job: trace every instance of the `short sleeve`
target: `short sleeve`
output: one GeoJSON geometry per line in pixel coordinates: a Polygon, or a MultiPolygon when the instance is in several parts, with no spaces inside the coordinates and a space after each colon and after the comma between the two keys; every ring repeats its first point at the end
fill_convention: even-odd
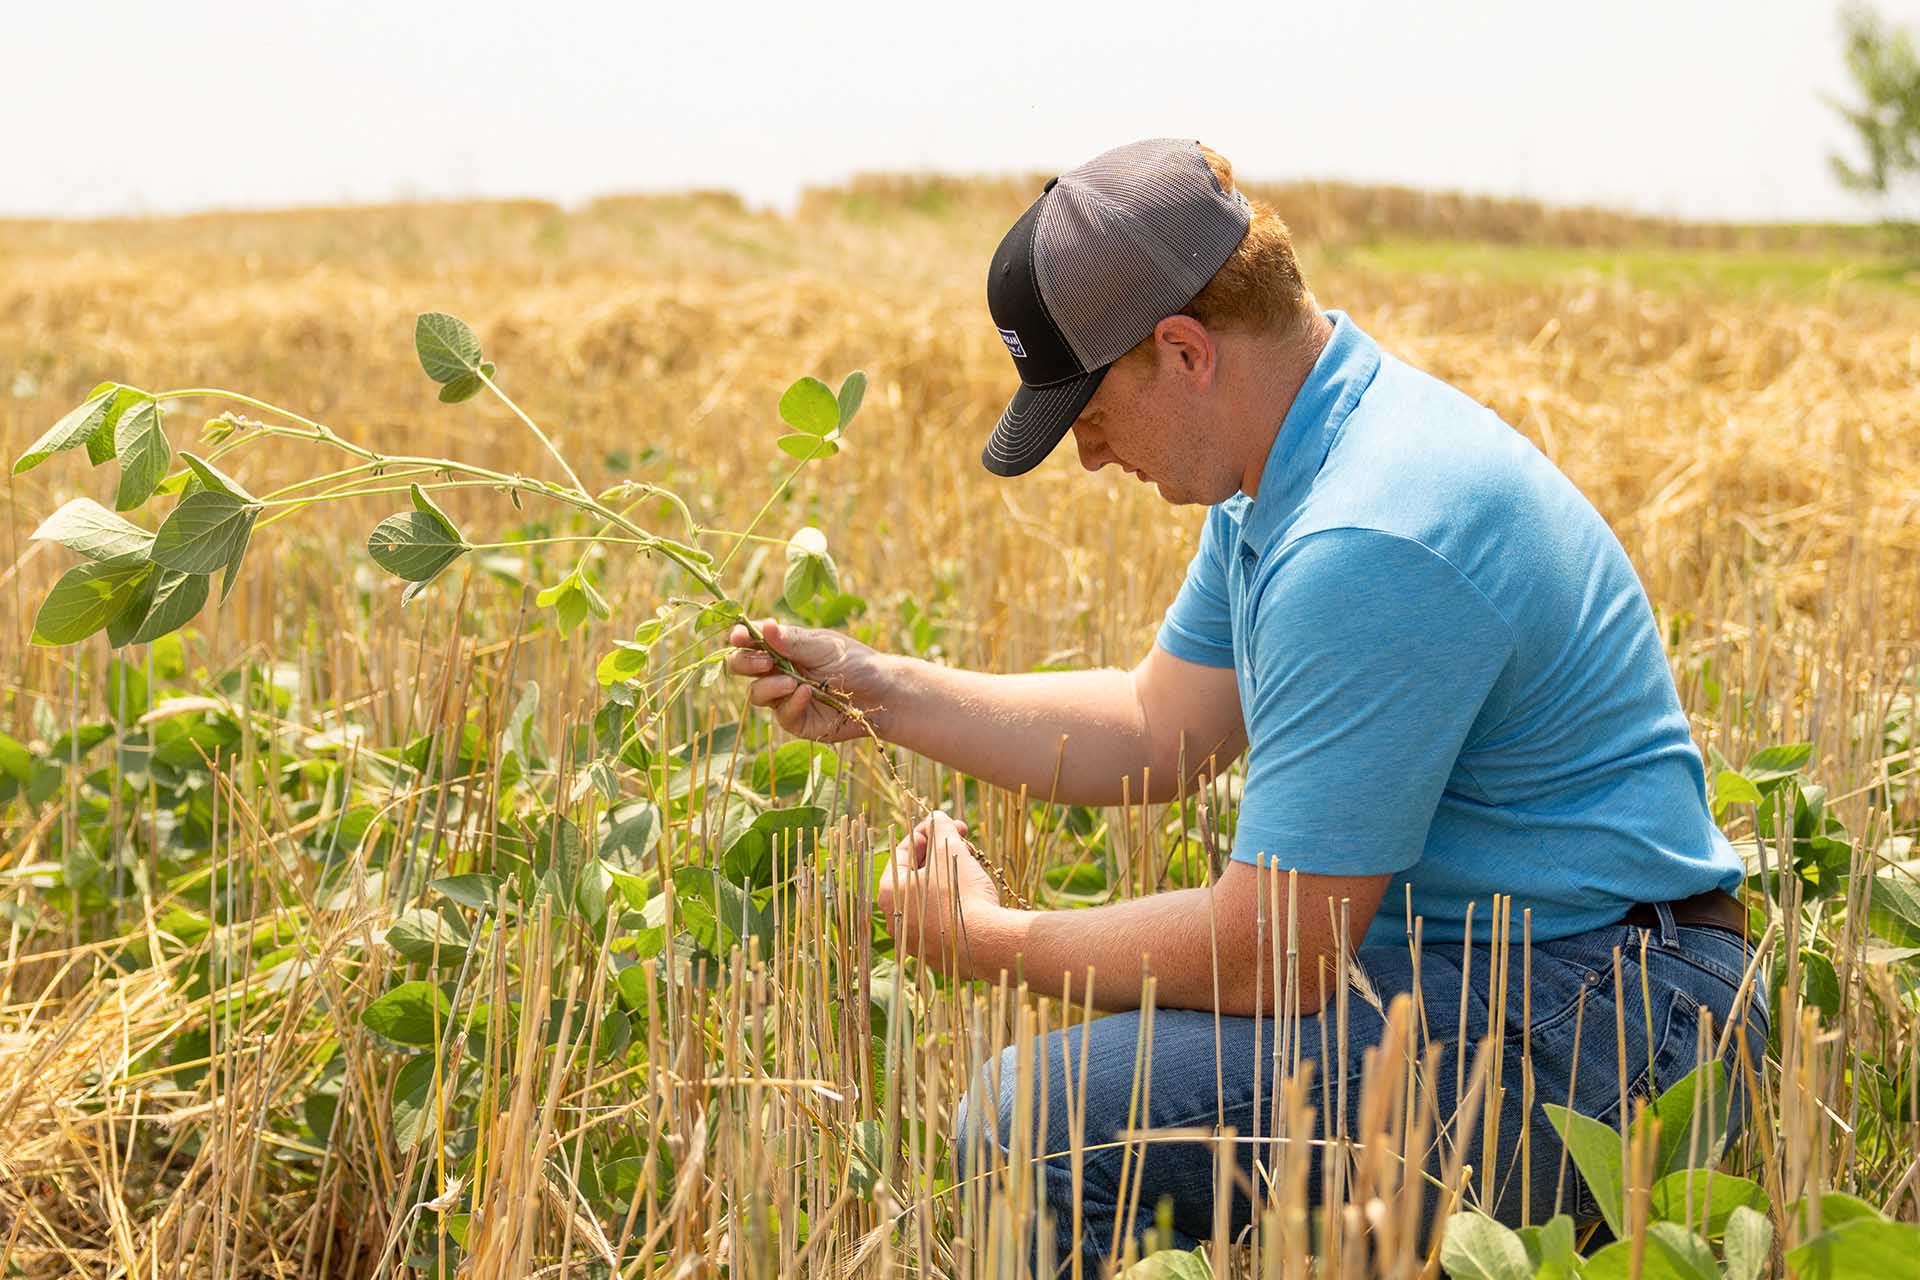
{"type": "Polygon", "coordinates": [[[1226,540],[1232,521],[1218,508],[1211,509],[1202,530],[1202,536],[1180,591],[1164,616],[1155,642],[1173,656],[1198,664],[1216,667],[1230,667],[1235,663],[1226,570],[1226,540]]]}
{"type": "Polygon", "coordinates": [[[1415,540],[1377,530],[1344,528],[1314,532],[1285,547],[1262,569],[1247,656],[1252,686],[1245,709],[1250,742],[1247,773],[1231,856],[1237,860],[1326,875],[1365,875],[1400,872],[1419,860],[1443,790],[1474,722],[1514,650],[1511,628],[1484,595],[1447,560],[1415,540]]]}

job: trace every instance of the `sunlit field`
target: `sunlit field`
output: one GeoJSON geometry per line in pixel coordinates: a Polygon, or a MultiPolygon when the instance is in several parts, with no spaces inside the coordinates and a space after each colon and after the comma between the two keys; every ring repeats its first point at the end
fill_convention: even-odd
{"type": "MultiPolygon", "coordinates": [[[[37,1277],[1008,1276],[1029,1274],[1038,1155],[1025,1140],[974,1156],[972,1195],[960,1185],[954,1108],[979,1064],[1091,1012],[900,962],[871,904],[885,854],[931,804],[963,815],[1007,895],[1063,908],[1206,882],[1233,832],[1237,773],[1177,803],[1094,810],[1000,792],[868,740],[823,748],[782,736],[716,663],[734,615],[638,538],[580,556],[594,521],[515,483],[457,484],[428,466],[357,475],[352,500],[269,506],[234,579],[178,636],[122,646],[32,644],[40,602],[80,557],[34,530],[70,498],[114,505],[117,469],[74,449],[7,481],[0,583],[0,1274],[37,1277]],[[419,482],[471,546],[409,604],[366,543],[419,482]]],[[[1134,1136],[1215,1144],[1219,1186],[1255,1200],[1253,1229],[1135,1275],[1902,1275],[1920,1246],[1920,275],[1863,232],[1690,226],[1396,191],[1304,186],[1267,193],[1293,223],[1312,287],[1390,350],[1492,406],[1576,481],[1623,541],[1660,618],[1721,825],[1750,861],[1751,999],[1773,1010],[1767,1052],[1659,1098],[1626,1060],[1610,1130],[1515,1158],[1562,1164],[1567,1194],[1516,1237],[1473,1215],[1507,1170],[1464,1158],[1493,1097],[1528,1090],[1524,919],[1485,957],[1514,1011],[1501,1046],[1427,1044],[1417,1009],[1393,1004],[1383,1051],[1346,1062],[1273,1062],[1267,1131],[1134,1136]],[[1719,1155],[1715,1113],[1737,1082],[1754,1096],[1754,1119],[1719,1155]],[[1324,1207],[1307,1199],[1308,1135],[1328,1114],[1324,1207]],[[1436,1089],[1469,1093],[1457,1126],[1434,1123],[1436,1089]],[[1229,1157],[1261,1138],[1250,1182],[1229,1157]]],[[[983,304],[985,259],[1038,185],[878,179],[810,194],[793,216],[751,213],[725,195],[406,206],[79,223],[0,223],[0,439],[8,465],[97,385],[240,391],[383,455],[453,459],[507,477],[611,493],[637,528],[697,549],[745,614],[833,624],[887,649],[995,671],[1133,664],[1145,650],[1191,556],[1202,514],[1060,451],[1032,476],[996,480],[977,458],[1013,377],[983,304]],[[461,316],[552,449],[495,395],[442,404],[413,347],[420,312],[461,316]],[[796,466],[781,395],[806,374],[836,388],[856,369],[869,381],[835,454],[796,466]],[[789,546],[806,526],[823,532],[832,572],[789,546]]],[[[258,496],[289,492],[354,460],[255,426],[288,418],[198,395],[165,401],[165,435],[258,496]]],[[[1336,1033],[1369,991],[1344,972],[1321,1018],[1336,1033]]],[[[1586,1053],[1617,1056],[1613,1016],[1585,1025],[1586,1053]]],[[[152,532],[176,499],[164,494],[125,515],[152,532]]],[[[1289,997],[1322,978],[1277,967],[1270,988],[1289,997]]]]}

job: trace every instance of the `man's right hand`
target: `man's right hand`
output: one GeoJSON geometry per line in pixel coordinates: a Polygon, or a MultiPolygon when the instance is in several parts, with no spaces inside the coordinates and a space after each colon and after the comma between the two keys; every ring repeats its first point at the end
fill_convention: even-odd
{"type": "Polygon", "coordinates": [[[770,618],[759,624],[766,648],[755,643],[745,626],[735,625],[728,640],[736,649],[726,660],[729,672],[752,680],[747,693],[752,704],[771,708],[779,724],[790,734],[824,742],[836,742],[864,735],[865,730],[846,714],[818,702],[815,689],[778,670],[767,648],[785,658],[798,670],[839,693],[870,716],[880,710],[884,688],[883,654],[837,631],[784,625],[770,618]]]}

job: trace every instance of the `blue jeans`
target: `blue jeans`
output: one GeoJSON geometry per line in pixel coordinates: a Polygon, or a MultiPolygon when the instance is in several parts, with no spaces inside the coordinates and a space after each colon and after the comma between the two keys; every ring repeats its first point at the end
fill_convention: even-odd
{"type": "MultiPolygon", "coordinates": [[[[1675,925],[1663,904],[1657,931],[1619,925],[1532,945],[1530,1037],[1522,1037],[1522,950],[1516,941],[1509,952],[1494,1196],[1479,1205],[1512,1226],[1566,1212],[1585,1222],[1600,1217],[1593,1196],[1568,1160],[1541,1104],[1565,1105],[1617,1127],[1623,1065],[1629,1099],[1655,1096],[1695,1069],[1702,1010],[1709,1010],[1718,1043],[1750,956],[1747,943],[1723,930],[1675,925]],[[1523,1042],[1528,1039],[1535,1090],[1530,1115],[1521,1090],[1523,1042]],[[1517,1152],[1523,1129],[1531,1145],[1524,1181],[1517,1152]],[[1644,989],[1651,994],[1651,1019],[1643,995],[1642,936],[1646,936],[1644,989]],[[1612,961],[1620,950],[1619,1001],[1612,961]]],[[[1093,1276],[1116,1241],[1116,1223],[1127,1216],[1121,1241],[1150,1229],[1161,1200],[1171,1201],[1173,1238],[1160,1246],[1189,1249],[1214,1231],[1215,1144],[1209,1141],[1134,1143],[1132,1157],[1139,1188],[1137,1215],[1122,1203],[1122,1146],[1116,1136],[1128,1130],[1142,1015],[1125,1012],[1046,1038],[1044,1130],[1025,1149],[1044,1155],[1045,1199],[1054,1230],[1051,1257],[1063,1271],[1079,1251],[1093,1276]],[[1085,1110],[1080,1236],[1074,1235],[1068,1100],[1062,1062],[1071,1067],[1085,1110]]],[[[1248,1136],[1272,1134],[1272,1020],[1163,1008],[1152,1015],[1149,1104],[1134,1129],[1232,1127],[1242,1175],[1255,1187],[1254,1160],[1272,1161],[1248,1136]]],[[[1355,953],[1385,1007],[1402,992],[1424,1005],[1427,1044],[1445,1047],[1434,1092],[1442,1127],[1452,1118],[1464,987],[1467,1066],[1492,1028],[1493,954],[1478,944],[1465,964],[1461,943],[1426,945],[1417,978],[1406,946],[1363,947],[1355,953]]],[[[978,1173],[965,1158],[973,1126],[989,1159],[1004,1159],[1017,1115],[1038,1127],[1039,1097],[1016,1109],[1016,1050],[1010,1048],[986,1064],[955,1120],[962,1178],[978,1173]]],[[[1360,1137],[1361,1062],[1386,1028],[1382,1016],[1357,996],[1350,998],[1345,1063],[1328,1044],[1326,1090],[1315,1075],[1316,1136],[1324,1136],[1344,1076],[1346,1121],[1333,1132],[1360,1137]]],[[[1768,1034],[1764,973],[1739,1007],[1748,1063],[1760,1063],[1768,1034]]],[[[1730,1134],[1737,1134],[1745,1112],[1739,1037],[1725,1036],[1730,1134]]],[[[1322,1062],[1322,1020],[1307,1016],[1297,1024],[1302,1061],[1322,1062]]],[[[1244,1190],[1236,1190],[1228,1219],[1237,1236],[1256,1212],[1244,1190]]],[[[1459,1136],[1475,1169],[1484,1169],[1481,1121],[1459,1136]]],[[[1308,1197],[1319,1204],[1321,1173],[1316,1155],[1308,1179],[1308,1197]]],[[[1429,1226],[1439,1200],[1431,1187],[1424,1213],[1429,1226]]],[[[1437,1178],[1441,1163],[1436,1144],[1428,1168],[1437,1178]]]]}

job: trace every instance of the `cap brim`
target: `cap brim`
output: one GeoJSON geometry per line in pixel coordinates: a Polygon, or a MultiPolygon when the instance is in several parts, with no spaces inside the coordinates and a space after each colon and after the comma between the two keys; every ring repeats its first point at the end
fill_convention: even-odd
{"type": "Polygon", "coordinates": [[[1009,477],[1023,474],[1038,466],[1056,447],[1096,391],[1108,367],[1104,366],[1077,377],[1038,388],[1022,384],[1012,397],[982,453],[982,464],[993,474],[1009,477]]]}

